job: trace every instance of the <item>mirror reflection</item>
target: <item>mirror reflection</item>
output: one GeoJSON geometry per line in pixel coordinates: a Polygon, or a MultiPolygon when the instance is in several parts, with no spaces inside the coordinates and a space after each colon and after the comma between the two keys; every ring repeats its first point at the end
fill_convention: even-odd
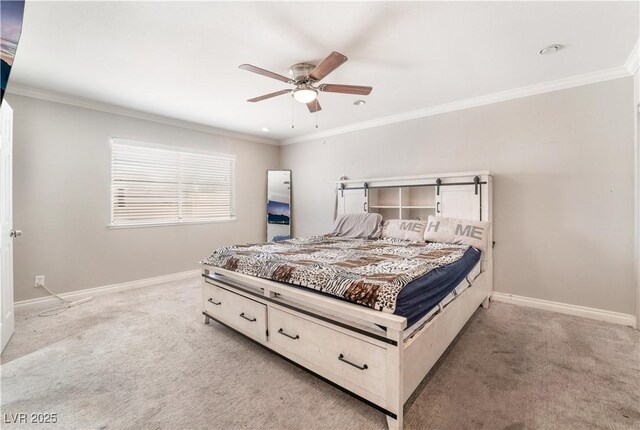
{"type": "Polygon", "coordinates": [[[269,170],[267,181],[268,193],[267,210],[267,241],[279,241],[289,239],[291,236],[290,224],[291,208],[291,170],[269,170]]]}

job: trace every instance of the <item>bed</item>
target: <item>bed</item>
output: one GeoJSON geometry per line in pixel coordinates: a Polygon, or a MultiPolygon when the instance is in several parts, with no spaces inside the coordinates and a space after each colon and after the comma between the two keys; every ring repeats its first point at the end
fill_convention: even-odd
{"type": "MultiPolygon", "coordinates": [[[[470,317],[482,303],[487,308],[492,290],[492,252],[490,248],[481,253],[468,245],[440,243],[414,243],[397,240],[346,239],[329,236],[319,236],[307,239],[296,239],[275,243],[232,246],[219,249],[203,262],[203,312],[206,324],[212,319],[238,332],[386,414],[389,428],[403,428],[403,405],[470,317]]],[[[477,199],[485,205],[477,211],[479,217],[490,221],[491,176],[461,175],[430,176],[394,179],[393,185],[406,183],[412,186],[439,186],[467,184],[481,185],[484,195],[473,197],[462,194],[462,198],[477,199]]],[[[366,188],[389,185],[384,179],[368,180],[366,188]]]]}

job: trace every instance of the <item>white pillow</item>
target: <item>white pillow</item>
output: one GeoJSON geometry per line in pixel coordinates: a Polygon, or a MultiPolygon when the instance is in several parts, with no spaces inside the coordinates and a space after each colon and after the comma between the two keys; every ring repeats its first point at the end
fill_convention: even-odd
{"type": "Polygon", "coordinates": [[[382,234],[382,238],[391,238],[404,240],[408,240],[416,242],[424,242],[424,233],[427,223],[426,221],[393,219],[385,221],[383,225],[382,234]]]}
{"type": "Polygon", "coordinates": [[[429,216],[424,234],[424,240],[432,242],[439,242],[461,244],[466,244],[474,247],[482,251],[488,250],[489,232],[491,224],[488,222],[451,218],[433,216],[429,216]]]}

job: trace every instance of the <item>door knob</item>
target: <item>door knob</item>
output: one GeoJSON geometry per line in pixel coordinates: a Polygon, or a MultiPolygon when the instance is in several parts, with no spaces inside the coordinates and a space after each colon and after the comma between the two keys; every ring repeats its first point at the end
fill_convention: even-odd
{"type": "Polygon", "coordinates": [[[22,235],[22,231],[20,230],[11,230],[10,235],[10,237],[16,238],[22,235]]]}

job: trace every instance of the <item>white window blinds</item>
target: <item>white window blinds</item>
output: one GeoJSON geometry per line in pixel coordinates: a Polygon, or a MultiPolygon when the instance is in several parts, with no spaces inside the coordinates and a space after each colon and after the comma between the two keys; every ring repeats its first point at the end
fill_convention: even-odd
{"type": "Polygon", "coordinates": [[[235,217],[234,167],[235,163],[235,156],[208,152],[192,152],[178,148],[159,146],[137,143],[120,139],[112,139],[111,187],[111,226],[204,222],[229,220],[235,217]]]}

